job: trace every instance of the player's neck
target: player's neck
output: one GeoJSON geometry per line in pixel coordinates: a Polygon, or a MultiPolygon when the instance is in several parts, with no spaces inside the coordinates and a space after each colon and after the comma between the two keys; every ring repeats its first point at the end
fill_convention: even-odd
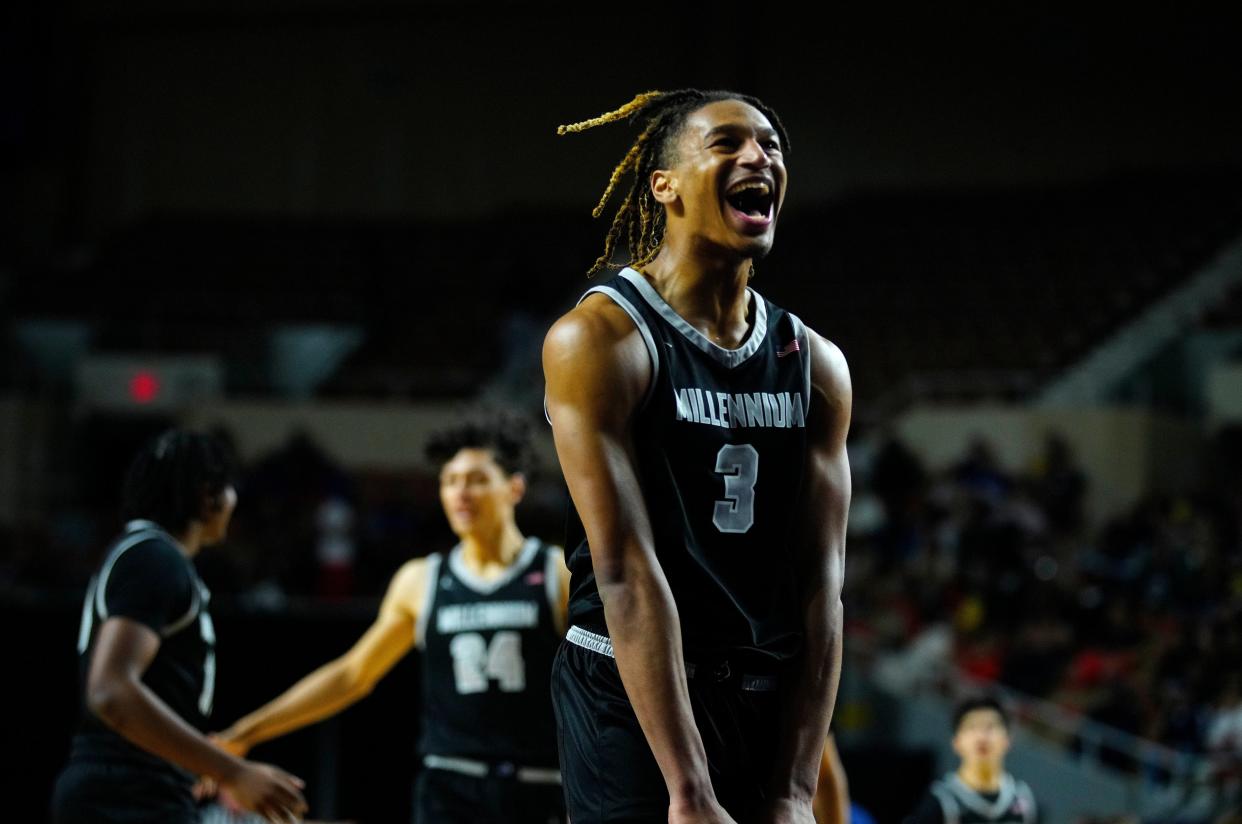
{"type": "Polygon", "coordinates": [[[748,282],[751,263],[749,259],[706,254],[684,242],[668,242],[654,260],[644,267],[644,272],[665,302],[682,317],[715,339],[726,339],[741,333],[744,337],[749,306],[748,282]]]}
{"type": "Polygon", "coordinates": [[[973,763],[971,764],[963,764],[958,771],[959,778],[968,786],[977,792],[992,793],[999,791],[1001,779],[1004,774],[1003,764],[973,763]]]}
{"type": "Polygon", "coordinates": [[[525,539],[514,522],[502,524],[493,532],[472,532],[461,537],[463,559],[472,570],[481,575],[498,574],[509,567],[515,560],[520,552],[525,539]]]}

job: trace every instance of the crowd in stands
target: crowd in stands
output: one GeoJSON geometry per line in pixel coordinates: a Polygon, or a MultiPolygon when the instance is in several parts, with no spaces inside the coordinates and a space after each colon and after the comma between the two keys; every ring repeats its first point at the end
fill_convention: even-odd
{"type": "MultiPolygon", "coordinates": [[[[933,473],[899,440],[888,438],[872,453],[859,455],[855,469],[864,474],[847,571],[847,617],[851,639],[878,653],[877,675],[898,689],[911,688],[947,663],[960,675],[1050,702],[1100,724],[1202,759],[1211,766],[1210,780],[1236,787],[1242,770],[1242,481],[1242,429],[1224,429],[1211,441],[1197,486],[1174,494],[1153,494],[1094,528],[1084,506],[1090,481],[1077,466],[1065,441],[1051,434],[1040,459],[1020,472],[1002,468],[982,438],[950,469],[933,473]]],[[[1106,764],[1158,780],[1168,777],[1170,765],[1159,757],[1137,760],[1131,747],[1105,745],[1096,755],[1106,764]]],[[[1067,746],[1083,747],[1081,739],[1062,734],[1067,746]]]]}

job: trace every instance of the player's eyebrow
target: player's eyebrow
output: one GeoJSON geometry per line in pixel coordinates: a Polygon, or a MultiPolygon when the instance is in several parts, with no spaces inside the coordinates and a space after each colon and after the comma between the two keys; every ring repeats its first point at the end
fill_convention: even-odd
{"type": "MultiPolygon", "coordinates": [[[[732,136],[751,131],[750,127],[737,123],[724,123],[716,126],[708,130],[704,135],[704,140],[709,141],[714,137],[723,135],[732,136]]],[[[779,141],[778,133],[772,127],[760,126],[754,130],[760,138],[775,138],[779,141]]]]}

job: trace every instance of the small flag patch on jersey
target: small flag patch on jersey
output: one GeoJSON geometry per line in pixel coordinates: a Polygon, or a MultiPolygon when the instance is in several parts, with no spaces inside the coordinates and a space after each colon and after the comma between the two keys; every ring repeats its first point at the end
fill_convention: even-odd
{"type": "Polygon", "coordinates": [[[777,356],[778,358],[787,356],[788,355],[800,351],[800,347],[798,339],[795,338],[778,351],[777,356]]]}
{"type": "Polygon", "coordinates": [[[541,585],[545,582],[545,577],[543,571],[535,571],[526,575],[523,580],[526,584],[536,586],[541,585]]]}

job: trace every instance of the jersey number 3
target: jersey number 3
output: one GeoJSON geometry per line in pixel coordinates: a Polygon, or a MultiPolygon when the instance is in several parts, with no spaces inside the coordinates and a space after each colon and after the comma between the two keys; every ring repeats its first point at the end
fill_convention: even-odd
{"type": "Polygon", "coordinates": [[[450,653],[453,659],[456,688],[459,694],[474,694],[488,691],[492,679],[497,679],[501,692],[522,692],[526,684],[524,660],[522,656],[520,633],[510,631],[501,631],[495,633],[490,643],[486,642],[481,634],[473,632],[458,634],[450,641],[450,653]]]}
{"type": "Polygon", "coordinates": [[[738,534],[747,532],[754,524],[754,490],[757,479],[759,454],[751,444],[730,444],[722,447],[717,456],[715,471],[724,477],[725,499],[716,501],[712,522],[720,532],[738,534]]]}

